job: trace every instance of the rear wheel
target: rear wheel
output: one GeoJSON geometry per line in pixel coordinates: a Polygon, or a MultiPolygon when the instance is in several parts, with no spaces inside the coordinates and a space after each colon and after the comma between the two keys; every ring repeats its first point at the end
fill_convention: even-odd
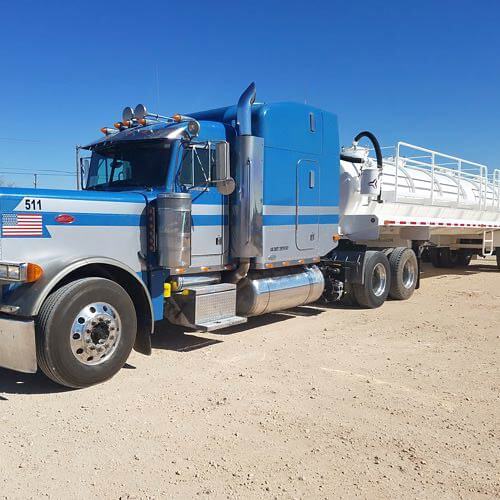
{"type": "Polygon", "coordinates": [[[457,265],[461,267],[466,267],[469,265],[472,258],[472,255],[462,251],[458,251],[458,260],[457,265]]]}
{"type": "Polygon", "coordinates": [[[434,247],[430,249],[430,255],[431,261],[434,267],[441,268],[451,268],[456,267],[459,263],[459,252],[450,250],[451,249],[447,247],[443,247],[439,248],[434,247]]]}
{"type": "Polygon", "coordinates": [[[381,306],[385,301],[388,295],[390,287],[390,268],[388,259],[384,253],[377,251],[367,251],[365,255],[364,272],[364,284],[353,284],[353,293],[356,300],[359,305],[366,308],[376,308],[381,306]]]}
{"type": "Polygon", "coordinates": [[[37,319],[37,358],[39,366],[46,375],[58,384],[73,388],[81,388],[103,382],[117,373],[125,363],[133,347],[137,329],[137,320],[134,305],[126,291],[119,285],[113,281],[101,278],[85,278],[70,283],[52,293],[43,304],[37,319]]]}
{"type": "Polygon", "coordinates": [[[390,297],[397,300],[405,300],[411,297],[416,287],[418,275],[418,265],[417,258],[414,251],[409,248],[400,247],[393,250],[390,256],[389,261],[391,272],[391,282],[389,294],[390,297]]]}

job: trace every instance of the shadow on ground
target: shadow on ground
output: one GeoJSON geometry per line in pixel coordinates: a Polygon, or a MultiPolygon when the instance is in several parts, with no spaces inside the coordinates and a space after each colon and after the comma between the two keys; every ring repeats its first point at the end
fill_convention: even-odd
{"type": "Polygon", "coordinates": [[[69,391],[70,389],[59,386],[44,376],[40,370],[35,374],[26,374],[0,368],[0,403],[8,400],[8,395],[21,394],[30,394],[35,395],[59,393],[69,391]]]}
{"type": "MultiPolygon", "coordinates": [[[[224,337],[247,331],[256,328],[286,321],[298,317],[311,317],[316,316],[328,309],[358,309],[358,307],[345,306],[338,303],[324,304],[319,303],[314,305],[297,307],[283,312],[266,314],[266,315],[249,318],[247,323],[213,332],[206,338],[195,332],[187,332],[183,329],[164,321],[157,324],[156,331],[152,338],[152,348],[178,352],[188,352],[218,344],[223,342],[224,337]]],[[[0,368],[0,403],[8,400],[8,395],[23,394],[31,394],[35,395],[59,393],[71,390],[60,386],[49,380],[39,371],[35,374],[24,374],[0,368]]],[[[478,261],[473,261],[468,267],[447,269],[435,268],[429,263],[424,263],[421,276],[422,279],[441,276],[465,276],[484,272],[491,273],[500,272],[496,266],[478,261]]],[[[131,364],[125,364],[124,369],[135,369],[131,364]]]]}
{"type": "Polygon", "coordinates": [[[466,267],[444,268],[435,268],[429,263],[424,263],[422,267],[421,279],[423,279],[441,276],[463,276],[472,275],[480,273],[498,273],[499,271],[496,265],[487,264],[480,261],[472,261],[470,265],[466,267]]]}

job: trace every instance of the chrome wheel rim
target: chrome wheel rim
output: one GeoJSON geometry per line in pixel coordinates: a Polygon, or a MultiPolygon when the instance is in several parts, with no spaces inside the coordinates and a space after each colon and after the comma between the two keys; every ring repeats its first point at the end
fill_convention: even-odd
{"type": "Polygon", "coordinates": [[[412,288],[415,282],[416,272],[415,264],[411,260],[407,260],[403,267],[403,274],[402,278],[403,286],[407,289],[412,288]]]}
{"type": "Polygon", "coordinates": [[[384,292],[386,289],[387,278],[387,274],[385,266],[381,263],[377,263],[374,267],[372,277],[372,289],[375,296],[379,297],[384,294],[384,292]]]}
{"type": "Polygon", "coordinates": [[[121,321],[120,317],[116,311],[110,304],[104,302],[90,303],[78,313],[72,325],[70,335],[70,343],[72,351],[77,360],[86,365],[97,365],[106,361],[115,351],[118,345],[121,334],[121,321]]]}

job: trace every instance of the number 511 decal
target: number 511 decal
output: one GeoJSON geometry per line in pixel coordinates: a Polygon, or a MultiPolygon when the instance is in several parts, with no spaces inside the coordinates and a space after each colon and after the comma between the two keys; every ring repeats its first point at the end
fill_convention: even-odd
{"type": "Polygon", "coordinates": [[[25,198],[25,210],[42,210],[42,204],[40,199],[31,199],[27,198],[26,200],[25,198]]]}

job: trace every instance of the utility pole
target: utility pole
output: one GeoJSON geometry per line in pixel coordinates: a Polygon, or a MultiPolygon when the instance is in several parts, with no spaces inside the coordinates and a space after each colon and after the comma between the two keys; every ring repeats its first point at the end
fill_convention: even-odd
{"type": "Polygon", "coordinates": [[[37,186],[38,175],[35,172],[33,175],[34,175],[34,187],[36,190],[37,186]]]}

